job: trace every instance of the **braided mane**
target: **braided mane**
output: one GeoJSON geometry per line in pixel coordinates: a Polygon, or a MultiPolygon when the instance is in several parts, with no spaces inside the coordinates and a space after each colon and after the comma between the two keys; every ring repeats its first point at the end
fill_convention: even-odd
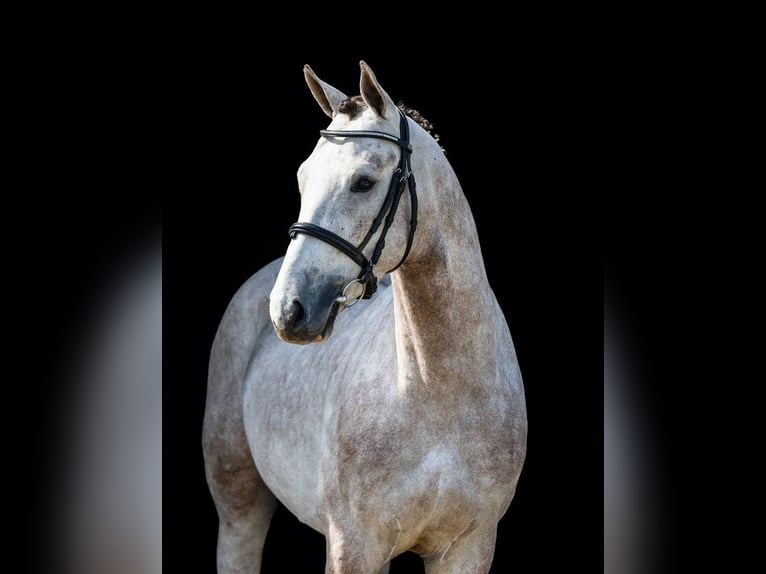
{"type": "Polygon", "coordinates": [[[446,154],[446,151],[440,142],[440,136],[435,131],[434,125],[418,111],[405,105],[402,101],[397,104],[399,109],[429,133],[440,146],[441,150],[446,154]]]}

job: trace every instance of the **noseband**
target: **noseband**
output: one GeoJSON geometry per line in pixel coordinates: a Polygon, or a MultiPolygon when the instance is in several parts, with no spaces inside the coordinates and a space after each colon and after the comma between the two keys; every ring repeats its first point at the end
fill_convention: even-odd
{"type": "Polygon", "coordinates": [[[409,130],[406,115],[400,110],[400,137],[384,132],[360,130],[321,130],[320,135],[326,138],[343,137],[347,138],[364,137],[383,139],[396,144],[402,149],[398,166],[394,171],[386,197],[368,232],[357,247],[338,235],[313,223],[299,222],[292,224],[289,229],[290,239],[295,239],[298,233],[306,234],[317,238],[333,246],[344,253],[362,267],[359,276],[347,284],[336,301],[346,306],[351,306],[361,298],[370,299],[377,289],[377,282],[373,270],[385,245],[385,237],[393,222],[404,188],[409,186],[411,202],[411,215],[408,238],[404,254],[396,266],[388,272],[397,269],[406,259],[410,251],[417,223],[417,201],[415,181],[411,168],[410,158],[412,150],[409,140],[409,130]],[[379,237],[369,260],[363,253],[364,248],[383,223],[379,237]]]}

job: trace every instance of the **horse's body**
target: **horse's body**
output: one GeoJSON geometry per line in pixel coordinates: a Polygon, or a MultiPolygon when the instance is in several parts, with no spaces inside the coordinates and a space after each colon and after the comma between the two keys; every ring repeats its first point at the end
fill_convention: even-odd
{"type": "MultiPolygon", "coordinates": [[[[410,549],[424,558],[428,574],[488,573],[493,556],[497,524],[511,502],[525,456],[526,414],[522,382],[509,329],[486,277],[474,221],[457,180],[434,138],[410,119],[413,171],[418,179],[418,226],[407,260],[389,276],[405,249],[412,203],[403,198],[375,269],[380,282],[375,296],[346,309],[337,297],[347,282],[359,273],[354,261],[329,244],[309,235],[296,235],[284,257],[264,267],[240,288],[223,317],[211,354],[204,438],[207,478],[220,518],[218,552],[219,574],[259,572],[264,539],[277,498],[303,522],[327,538],[327,574],[372,574],[387,570],[390,559],[410,549]]],[[[397,159],[396,148],[387,142],[349,138],[341,143],[323,139],[299,172],[302,191],[301,220],[318,223],[357,244],[374,216],[397,159]],[[347,183],[361,171],[381,187],[355,194],[357,183],[347,183]]],[[[355,113],[342,111],[345,96],[306,70],[307,83],[337,129],[397,131],[393,103],[362,63],[362,97],[355,113]]]]}

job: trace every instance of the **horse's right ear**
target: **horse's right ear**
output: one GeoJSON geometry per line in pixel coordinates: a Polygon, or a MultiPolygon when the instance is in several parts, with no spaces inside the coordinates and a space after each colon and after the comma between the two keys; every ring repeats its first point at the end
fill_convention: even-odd
{"type": "Polygon", "coordinates": [[[304,75],[307,83],[315,99],[325,113],[332,119],[338,112],[339,105],[348,97],[345,94],[320,79],[311,68],[309,65],[304,65],[304,75]]]}

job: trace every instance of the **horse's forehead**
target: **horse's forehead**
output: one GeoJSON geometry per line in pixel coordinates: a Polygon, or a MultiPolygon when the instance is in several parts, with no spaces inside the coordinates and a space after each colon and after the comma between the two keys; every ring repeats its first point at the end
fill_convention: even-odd
{"type": "Polygon", "coordinates": [[[366,167],[375,170],[385,169],[397,160],[396,148],[388,142],[373,138],[355,137],[341,142],[328,140],[320,141],[309,159],[314,160],[306,162],[304,169],[317,170],[325,172],[334,168],[355,170],[366,167]]]}
{"type": "Polygon", "coordinates": [[[375,169],[380,169],[384,168],[396,159],[396,154],[393,146],[379,140],[372,140],[369,146],[365,147],[360,146],[349,154],[348,163],[353,167],[369,166],[375,169]]]}
{"type": "Polygon", "coordinates": [[[338,112],[347,116],[351,119],[355,118],[367,109],[368,109],[368,105],[360,95],[356,95],[348,98],[341,102],[338,108],[338,112]]]}
{"type": "MultiPolygon", "coordinates": [[[[354,171],[364,168],[375,170],[386,169],[398,159],[398,149],[389,142],[369,137],[333,138],[328,139],[321,137],[312,153],[299,168],[299,177],[306,177],[316,172],[328,174],[337,170],[346,171],[354,171]]],[[[345,112],[338,113],[328,127],[329,130],[348,131],[380,131],[396,133],[394,129],[370,110],[360,96],[345,100],[345,112]]]]}

